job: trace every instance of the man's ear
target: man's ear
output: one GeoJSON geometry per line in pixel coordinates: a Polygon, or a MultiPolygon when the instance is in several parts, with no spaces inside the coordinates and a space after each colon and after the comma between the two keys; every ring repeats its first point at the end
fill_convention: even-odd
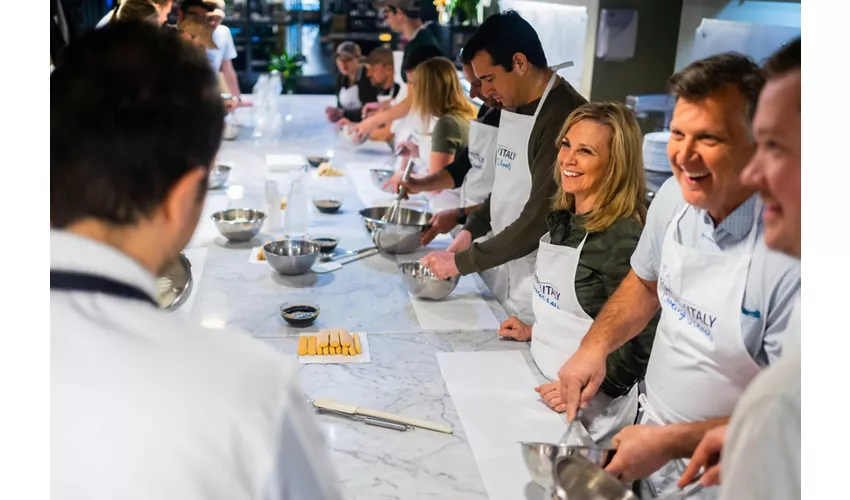
{"type": "Polygon", "coordinates": [[[523,54],[518,52],[513,55],[512,60],[514,66],[513,71],[517,72],[521,76],[525,75],[528,71],[529,67],[529,63],[527,57],[523,54]]]}
{"type": "Polygon", "coordinates": [[[166,195],[162,207],[163,215],[170,226],[180,228],[188,223],[194,225],[197,221],[188,220],[197,212],[197,206],[204,202],[208,180],[208,169],[198,166],[185,174],[174,184],[166,195]]]}

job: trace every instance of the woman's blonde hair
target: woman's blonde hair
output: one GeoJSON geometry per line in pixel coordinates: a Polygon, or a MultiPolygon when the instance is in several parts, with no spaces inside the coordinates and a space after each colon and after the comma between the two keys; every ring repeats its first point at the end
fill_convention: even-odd
{"type": "Polygon", "coordinates": [[[136,20],[139,21],[146,21],[159,18],[159,11],[154,3],[150,0],[123,0],[118,8],[114,18],[120,21],[136,20]]]}
{"type": "Polygon", "coordinates": [[[467,120],[473,120],[477,113],[475,108],[466,97],[457,75],[457,70],[451,61],[443,57],[436,57],[419,64],[414,71],[414,79],[415,83],[412,87],[412,110],[420,115],[423,121],[452,114],[460,116],[467,120]]]}
{"type": "MultiPolygon", "coordinates": [[[[555,147],[560,148],[563,138],[574,125],[584,120],[591,120],[609,128],[611,135],[609,145],[609,161],[593,207],[586,220],[583,228],[588,232],[597,232],[605,230],[621,219],[631,218],[644,225],[646,219],[645,186],[642,151],[642,133],[632,111],[623,104],[614,102],[598,102],[584,104],[573,111],[564,123],[555,147]]],[[[558,189],[554,199],[553,208],[557,210],[574,210],[574,196],[564,191],[561,182],[561,172],[557,161],[554,170],[554,177],[558,185],[558,189]]]]}

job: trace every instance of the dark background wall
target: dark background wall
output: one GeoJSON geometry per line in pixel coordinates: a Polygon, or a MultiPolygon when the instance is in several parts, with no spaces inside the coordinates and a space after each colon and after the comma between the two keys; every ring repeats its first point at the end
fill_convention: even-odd
{"type": "Polygon", "coordinates": [[[591,86],[591,93],[593,100],[609,100],[624,101],[627,95],[633,95],[662,93],[666,92],[666,81],[674,70],[683,0],[600,0],[600,9],[627,8],[636,9],[638,13],[638,31],[635,57],[625,62],[610,62],[596,58],[594,62],[591,86]]]}

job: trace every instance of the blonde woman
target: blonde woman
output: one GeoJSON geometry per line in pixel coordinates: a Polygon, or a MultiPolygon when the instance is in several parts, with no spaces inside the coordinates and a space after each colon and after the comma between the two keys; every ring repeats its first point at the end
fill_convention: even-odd
{"type": "Polygon", "coordinates": [[[104,26],[114,19],[123,19],[146,20],[154,23],[148,3],[156,9],[156,22],[160,25],[164,24],[167,20],[167,16],[171,12],[173,5],[173,0],[147,0],[143,1],[133,0],[124,0],[120,2],[116,2],[115,7],[108,12],[97,24],[95,28],[100,28],[104,26]],[[123,15],[118,17],[118,13],[124,3],[128,4],[123,15]]]}
{"type": "Polygon", "coordinates": [[[150,0],[123,0],[115,15],[114,19],[120,21],[142,21],[160,25],[160,12],[156,5],[150,0]]]}
{"type": "MultiPolygon", "coordinates": [[[[539,369],[551,382],[535,388],[550,407],[560,412],[565,410],[558,387],[558,370],[575,351],[596,316],[630,270],[630,258],[638,243],[646,215],[641,132],[632,112],[621,103],[588,103],[578,108],[569,116],[560,133],[559,152],[554,172],[558,188],[547,222],[549,232],[541,238],[533,280],[534,325],[528,325],[513,316],[503,323],[498,335],[522,341],[531,341],[532,356],[539,369]]],[[[597,443],[607,441],[622,428],[634,423],[637,411],[637,382],[644,377],[658,317],[640,335],[609,356],[607,362],[608,373],[599,394],[583,412],[582,421],[597,443]]]]}
{"type": "MultiPolygon", "coordinates": [[[[438,173],[453,161],[457,153],[467,147],[470,121],[476,117],[477,111],[467,98],[460,83],[455,66],[451,61],[443,57],[434,57],[418,65],[414,71],[412,81],[416,83],[410,87],[412,102],[411,112],[419,121],[418,131],[414,133],[415,145],[408,142],[402,143],[414,156],[418,156],[424,167],[418,172],[422,175],[438,173]]],[[[441,193],[439,191],[430,193],[431,209],[435,212],[460,206],[460,197],[459,190],[451,190],[441,193]]]]}

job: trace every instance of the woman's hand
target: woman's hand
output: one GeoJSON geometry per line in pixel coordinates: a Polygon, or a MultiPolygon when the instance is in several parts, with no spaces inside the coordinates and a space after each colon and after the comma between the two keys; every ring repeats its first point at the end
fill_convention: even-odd
{"type": "Polygon", "coordinates": [[[371,102],[373,103],[368,103],[364,105],[361,112],[361,115],[364,119],[370,115],[383,109],[382,104],[384,103],[375,102],[371,102]]]}
{"type": "Polygon", "coordinates": [[[328,121],[333,122],[337,122],[343,118],[344,114],[342,109],[333,107],[326,107],[325,111],[328,121]]]}
{"type": "Polygon", "coordinates": [[[725,443],[728,427],[728,425],[723,425],[707,432],[702,440],[694,452],[686,469],[679,481],[678,485],[681,489],[693,482],[701,468],[705,466],[705,470],[699,482],[705,487],[715,486],[721,484],[720,469],[720,457],[725,443]]]}
{"type": "Polygon", "coordinates": [[[419,152],[418,145],[408,139],[399,143],[396,148],[396,155],[403,155],[407,157],[411,157],[419,158],[419,152]]]}
{"type": "Polygon", "coordinates": [[[558,413],[562,413],[566,411],[566,406],[561,399],[559,385],[559,381],[554,381],[534,388],[535,390],[546,403],[551,408],[558,413]]]}
{"type": "Polygon", "coordinates": [[[399,171],[395,171],[391,177],[383,184],[382,189],[389,189],[392,193],[397,194],[399,190],[400,182],[401,184],[402,173],[399,171]]]}
{"type": "Polygon", "coordinates": [[[450,252],[455,253],[467,250],[471,245],[472,241],[472,237],[469,231],[464,229],[455,237],[451,244],[447,247],[446,251],[450,252]]]}
{"type": "Polygon", "coordinates": [[[511,316],[501,324],[498,333],[500,337],[508,338],[519,341],[530,341],[532,334],[532,330],[531,326],[523,322],[514,316],[511,316]]]}

